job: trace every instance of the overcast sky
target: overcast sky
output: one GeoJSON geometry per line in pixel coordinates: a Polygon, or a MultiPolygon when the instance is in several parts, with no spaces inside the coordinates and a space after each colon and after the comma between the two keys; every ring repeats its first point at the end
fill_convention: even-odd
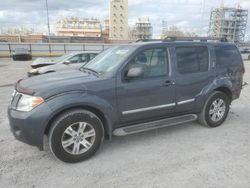
{"type": "MultiPolygon", "coordinates": [[[[169,25],[174,25],[178,26],[183,30],[189,31],[193,30],[199,34],[204,34],[207,32],[208,28],[210,12],[211,8],[221,5],[222,0],[147,0],[129,0],[129,25],[133,25],[133,24],[138,16],[148,16],[153,24],[154,32],[154,36],[161,34],[162,20],[166,20],[169,25]]],[[[9,27],[24,26],[31,27],[40,32],[47,32],[46,9],[45,0],[1,0],[0,7],[0,27],[1,29],[9,27]]],[[[51,25],[62,16],[76,16],[81,18],[88,17],[98,18],[102,20],[108,16],[109,8],[109,0],[48,0],[50,20],[51,20],[51,25]]],[[[243,8],[250,10],[250,0],[224,0],[224,5],[226,6],[235,7],[239,1],[243,8]]],[[[247,27],[247,33],[250,33],[250,22],[247,27]]],[[[249,17],[250,19],[250,12],[249,17]]]]}

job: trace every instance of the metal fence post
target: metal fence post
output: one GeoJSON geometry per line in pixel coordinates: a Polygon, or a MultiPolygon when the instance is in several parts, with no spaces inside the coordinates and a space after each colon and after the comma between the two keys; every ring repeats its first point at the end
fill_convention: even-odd
{"type": "Polygon", "coordinates": [[[49,52],[51,58],[51,44],[49,42],[49,52]]]}
{"type": "Polygon", "coordinates": [[[66,44],[64,44],[64,52],[66,55],[66,44]]]}
{"type": "Polygon", "coordinates": [[[9,55],[11,58],[11,47],[10,43],[8,44],[9,50],[9,55]]]}
{"type": "Polygon", "coordinates": [[[30,52],[32,55],[32,47],[31,43],[29,44],[30,52]]]}

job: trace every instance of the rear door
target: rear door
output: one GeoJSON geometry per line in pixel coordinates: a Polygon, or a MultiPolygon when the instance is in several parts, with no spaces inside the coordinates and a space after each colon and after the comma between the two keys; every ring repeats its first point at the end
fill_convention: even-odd
{"type": "Polygon", "coordinates": [[[175,103],[175,94],[174,75],[172,74],[170,62],[171,57],[169,51],[166,47],[160,46],[159,47],[149,48],[140,49],[127,65],[122,72],[120,76],[117,80],[117,97],[120,119],[122,123],[129,123],[137,121],[145,121],[149,119],[152,119],[163,116],[167,116],[174,113],[175,103]],[[143,68],[145,76],[131,80],[126,80],[126,73],[130,68],[139,66],[143,68]]]}
{"type": "Polygon", "coordinates": [[[184,113],[189,112],[195,111],[195,104],[196,100],[199,96],[202,90],[212,79],[214,75],[210,70],[209,62],[210,58],[210,54],[208,46],[204,45],[187,45],[183,46],[175,46],[176,64],[176,104],[177,102],[176,112],[184,113]]]}

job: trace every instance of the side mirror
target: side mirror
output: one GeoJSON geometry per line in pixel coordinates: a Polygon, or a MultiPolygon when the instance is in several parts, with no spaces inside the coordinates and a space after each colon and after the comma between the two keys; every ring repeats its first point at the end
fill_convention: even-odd
{"type": "Polygon", "coordinates": [[[71,63],[69,62],[71,61],[67,60],[63,63],[67,65],[71,63]]]}
{"type": "Polygon", "coordinates": [[[144,74],[143,69],[142,67],[136,67],[134,68],[129,69],[127,74],[126,77],[127,79],[131,79],[138,78],[142,76],[143,76],[143,72],[144,74]]]}

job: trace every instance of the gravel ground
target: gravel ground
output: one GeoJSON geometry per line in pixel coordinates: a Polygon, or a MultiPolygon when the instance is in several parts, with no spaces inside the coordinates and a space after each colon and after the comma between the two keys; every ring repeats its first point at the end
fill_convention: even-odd
{"type": "MultiPolygon", "coordinates": [[[[224,124],[217,128],[211,129],[201,126],[196,123],[191,123],[138,134],[124,137],[116,137],[111,141],[105,141],[100,150],[95,156],[84,162],[76,164],[67,164],[55,159],[46,146],[45,151],[40,151],[35,147],[27,145],[15,140],[9,129],[6,112],[10,99],[13,88],[12,84],[19,79],[24,77],[29,67],[30,62],[14,62],[9,59],[1,59],[0,64],[0,182],[0,187],[18,187],[22,188],[37,187],[95,187],[156,187],[183,187],[187,188],[200,187],[198,188],[209,187],[245,188],[250,187],[250,126],[249,122],[250,106],[250,86],[246,87],[242,92],[241,98],[233,103],[230,110],[229,116],[224,124]]],[[[245,62],[246,69],[245,80],[250,83],[250,62],[245,62]]]]}

